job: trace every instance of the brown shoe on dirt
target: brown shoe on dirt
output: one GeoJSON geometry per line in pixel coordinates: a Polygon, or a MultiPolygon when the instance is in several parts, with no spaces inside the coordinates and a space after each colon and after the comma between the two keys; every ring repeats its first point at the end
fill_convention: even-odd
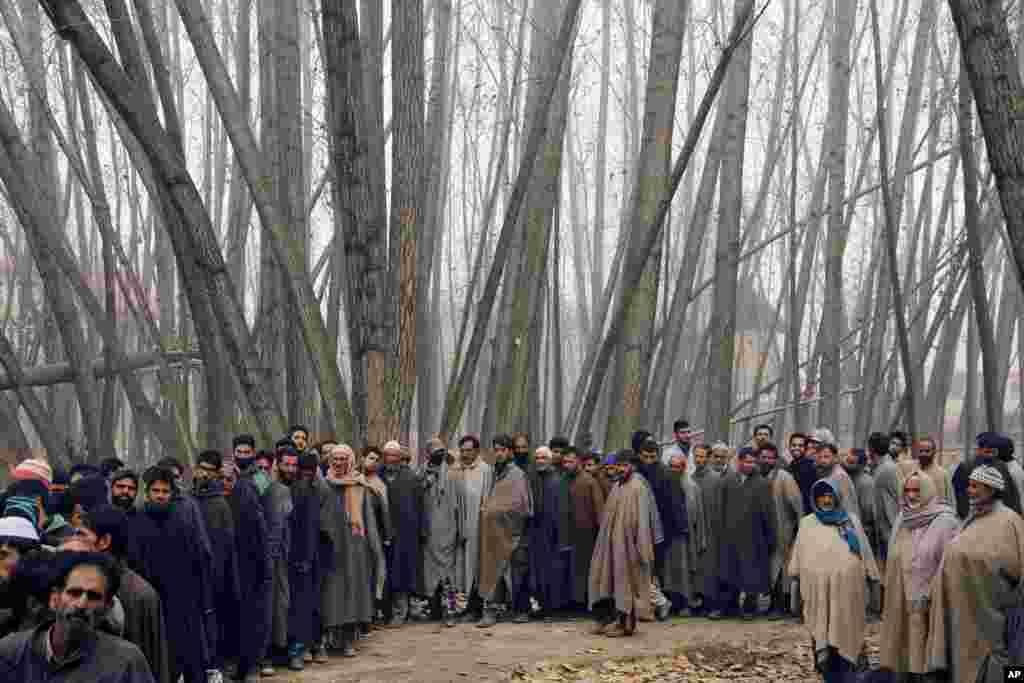
{"type": "Polygon", "coordinates": [[[630,636],[634,634],[621,623],[616,623],[612,628],[605,633],[606,636],[610,638],[618,638],[630,636]]]}
{"type": "Polygon", "coordinates": [[[605,632],[611,624],[607,623],[599,622],[595,622],[588,630],[588,634],[598,636],[606,634],[605,632]]]}

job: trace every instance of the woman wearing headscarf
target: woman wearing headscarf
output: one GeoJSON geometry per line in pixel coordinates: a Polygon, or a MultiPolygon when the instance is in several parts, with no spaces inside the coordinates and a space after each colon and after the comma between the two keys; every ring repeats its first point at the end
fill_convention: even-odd
{"type": "Polygon", "coordinates": [[[956,537],[960,524],[953,508],[939,495],[933,479],[922,472],[913,472],[903,484],[900,499],[900,512],[890,541],[885,579],[887,594],[883,619],[881,645],[881,662],[883,669],[920,676],[928,673],[926,650],[929,625],[929,592],[932,580],[940,566],[945,548],[956,537]]]}
{"type": "Polygon", "coordinates": [[[877,603],[879,575],[871,547],[858,519],[843,508],[840,496],[833,481],[824,478],[811,487],[813,512],[802,519],[789,565],[789,573],[796,581],[803,604],[804,622],[812,636],[816,668],[826,682],[844,680],[853,672],[863,646],[868,602],[877,603]]]}
{"type": "Polygon", "coordinates": [[[974,681],[983,659],[1000,644],[982,626],[989,613],[998,610],[997,595],[1000,575],[1016,583],[1024,576],[1024,519],[1002,502],[1007,488],[1013,486],[996,467],[981,465],[972,470],[966,489],[969,502],[969,512],[956,538],[946,546],[941,566],[931,585],[931,606],[927,650],[929,671],[948,671],[954,681],[974,681]]]}

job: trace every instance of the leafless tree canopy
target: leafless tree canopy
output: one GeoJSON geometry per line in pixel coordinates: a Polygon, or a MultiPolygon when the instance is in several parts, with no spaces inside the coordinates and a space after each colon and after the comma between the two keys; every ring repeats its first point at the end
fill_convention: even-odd
{"type": "Polygon", "coordinates": [[[756,423],[772,423],[777,435],[824,425],[848,445],[861,445],[870,432],[901,428],[957,447],[985,429],[1024,432],[1024,79],[1024,2],[826,0],[12,0],[0,3],[0,429],[9,461],[30,447],[72,460],[117,456],[135,463],[229,445],[233,433],[252,432],[269,442],[293,422],[358,446],[396,438],[416,447],[434,435],[526,431],[537,441],[562,433],[583,447],[621,448],[640,427],[669,440],[674,419],[685,418],[709,440],[744,441],[756,423]]]}

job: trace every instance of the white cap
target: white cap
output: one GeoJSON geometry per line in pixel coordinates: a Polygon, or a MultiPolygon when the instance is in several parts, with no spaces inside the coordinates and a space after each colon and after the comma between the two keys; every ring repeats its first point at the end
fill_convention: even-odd
{"type": "Polygon", "coordinates": [[[811,439],[824,445],[829,445],[836,446],[838,445],[832,432],[828,428],[820,427],[812,432],[811,439]]]}
{"type": "Polygon", "coordinates": [[[40,539],[38,531],[30,521],[22,517],[16,516],[7,516],[0,519],[0,542],[10,539],[35,543],[39,543],[40,539]]]}

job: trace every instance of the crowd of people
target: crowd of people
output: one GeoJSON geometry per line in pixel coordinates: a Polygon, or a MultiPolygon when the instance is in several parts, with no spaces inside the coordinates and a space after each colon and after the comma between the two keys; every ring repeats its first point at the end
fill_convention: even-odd
{"type": "Polygon", "coordinates": [[[978,435],[976,450],[949,472],[939,463],[934,439],[875,433],[862,448],[841,449],[829,429],[789,435],[784,449],[776,445],[771,425],[760,425],[742,448],[694,442],[688,422],[679,420],[667,445],[645,431],[634,432],[630,448],[607,454],[578,449],[561,436],[536,449],[527,434],[496,435],[486,459],[479,438],[466,434],[452,451],[437,438],[427,443],[424,462],[415,464],[411,450],[394,441],[357,452],[330,439],[311,445],[309,428],[296,424],[272,449],[259,450],[252,435],[237,435],[230,453],[204,450],[189,467],[170,456],[139,473],[114,458],[65,470],[38,457],[18,463],[0,505],[0,680],[191,683],[229,679],[252,683],[284,666],[293,671],[354,655],[374,630],[426,619],[490,628],[503,619],[518,623],[592,615],[591,634],[616,638],[635,635],[640,622],[689,617],[800,620],[811,634],[816,668],[827,681],[845,681],[865,666],[864,637],[868,621],[881,618],[881,670],[918,680],[1002,680],[1004,667],[1024,661],[1024,521],[1019,513],[1024,476],[1009,438],[996,432],[978,435]]]}

